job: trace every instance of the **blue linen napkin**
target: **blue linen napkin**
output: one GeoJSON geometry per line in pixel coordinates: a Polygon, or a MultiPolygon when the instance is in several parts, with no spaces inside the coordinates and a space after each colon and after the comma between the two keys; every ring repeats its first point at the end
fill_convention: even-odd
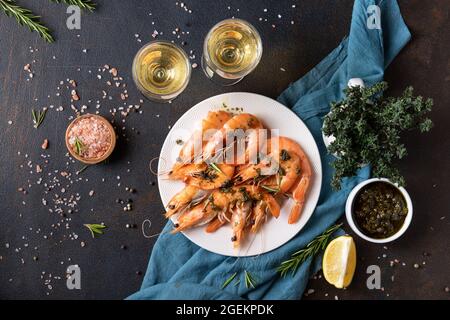
{"type": "Polygon", "coordinates": [[[276,270],[280,263],[290,257],[292,253],[300,249],[335,222],[343,213],[346,199],[350,191],[355,185],[369,177],[371,168],[362,168],[355,177],[344,179],[341,190],[336,192],[329,186],[333,171],[329,164],[334,159],[327,152],[323,142],[321,132],[323,116],[329,112],[330,102],[343,99],[342,91],[350,78],[361,77],[367,85],[371,85],[383,79],[384,70],[408,41],[411,36],[402,18],[397,2],[393,0],[376,1],[372,0],[355,0],[349,36],[321,62],[307,74],[284,91],[277,100],[293,110],[306,124],[312,133],[318,145],[322,161],[323,179],[320,197],[313,216],[303,230],[289,242],[274,251],[255,257],[238,258],[222,256],[205,250],[192,243],[182,234],[172,235],[167,233],[172,227],[172,222],[168,223],[154,246],[146,273],[140,290],[127,299],[296,299],[301,298],[310,276],[319,269],[321,257],[310,259],[301,265],[294,276],[289,275],[282,279],[276,270]],[[368,11],[369,5],[378,5],[381,10],[381,29],[368,29],[367,21],[372,12],[368,11]],[[250,272],[257,282],[256,288],[246,288],[243,270],[250,272]],[[237,285],[230,284],[225,289],[221,289],[223,282],[236,272],[241,282],[237,285]]]}

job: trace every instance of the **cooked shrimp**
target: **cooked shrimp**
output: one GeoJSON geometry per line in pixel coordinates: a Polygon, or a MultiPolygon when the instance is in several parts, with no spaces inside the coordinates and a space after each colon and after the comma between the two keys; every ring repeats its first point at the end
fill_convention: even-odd
{"type": "Polygon", "coordinates": [[[201,153],[201,150],[195,150],[195,146],[198,145],[202,146],[207,143],[207,141],[203,141],[204,135],[208,130],[220,130],[224,126],[227,121],[231,119],[231,114],[225,111],[220,110],[218,111],[209,111],[207,117],[203,119],[200,130],[196,130],[189,140],[185,143],[180,151],[179,156],[183,163],[187,163],[199,156],[200,154],[195,154],[195,151],[199,151],[201,153]]]}
{"type": "Polygon", "coordinates": [[[245,235],[245,228],[250,225],[253,225],[252,228],[255,232],[260,227],[265,220],[267,212],[271,212],[273,216],[278,217],[280,212],[280,207],[272,195],[265,193],[259,188],[256,186],[247,185],[243,186],[233,187],[231,191],[232,195],[231,210],[232,214],[231,219],[233,234],[232,240],[236,249],[239,246],[245,235]],[[252,207],[255,202],[256,204],[255,208],[252,207]]]}
{"type": "MultiPolygon", "coordinates": [[[[276,137],[278,144],[274,149],[270,151],[269,157],[277,159],[275,155],[279,155],[278,161],[281,169],[275,175],[259,181],[262,187],[267,190],[283,193],[292,192],[294,203],[288,219],[289,225],[297,222],[301,214],[309,187],[312,174],[311,166],[308,158],[299,144],[292,140],[286,137],[276,137]]],[[[263,161],[256,165],[249,165],[239,168],[239,172],[233,179],[236,184],[248,181],[252,179],[264,179],[261,176],[261,170],[269,165],[269,161],[263,161]]],[[[268,143],[269,149],[272,144],[268,143]]]]}
{"type": "Polygon", "coordinates": [[[272,192],[273,193],[277,193],[280,191],[279,188],[279,177],[276,175],[271,175],[273,176],[268,176],[261,180],[257,182],[257,185],[266,191],[272,192]]]}
{"type": "Polygon", "coordinates": [[[297,222],[302,212],[305,201],[306,196],[309,189],[312,176],[312,169],[309,160],[302,149],[301,162],[301,171],[299,180],[294,185],[291,190],[292,190],[294,202],[294,206],[291,210],[288,220],[288,224],[293,224],[297,222]]]}
{"type": "Polygon", "coordinates": [[[213,205],[220,211],[217,217],[209,223],[206,229],[207,233],[215,232],[219,228],[226,223],[231,221],[231,208],[237,204],[235,203],[251,200],[249,196],[243,194],[256,187],[252,186],[249,186],[248,189],[246,187],[232,188],[226,189],[226,191],[222,190],[217,190],[212,193],[213,205]]]}
{"type": "MultiPolygon", "coordinates": [[[[205,229],[205,231],[208,233],[212,233],[216,231],[227,222],[226,220],[222,220],[218,217],[216,217],[211,222],[210,221],[205,229]]],[[[229,220],[231,217],[231,213],[228,210],[223,214],[226,215],[229,220]]]]}
{"type": "Polygon", "coordinates": [[[209,192],[205,191],[193,186],[187,186],[174,196],[169,202],[167,206],[168,210],[165,215],[168,218],[175,214],[180,212],[189,206],[197,204],[202,201],[208,196],[209,192]]]}
{"type": "MultiPolygon", "coordinates": [[[[263,127],[261,123],[258,118],[250,114],[244,113],[235,116],[228,120],[221,129],[214,134],[204,147],[203,154],[203,159],[210,159],[222,149],[224,140],[227,140],[227,134],[232,134],[237,133],[234,131],[239,129],[244,131],[251,129],[262,129],[263,127]]],[[[253,140],[257,139],[257,135],[253,134],[248,137],[253,140]]],[[[253,144],[258,143],[253,141],[248,141],[247,144],[253,144]]],[[[226,142],[231,143],[231,140],[226,142]]]]}
{"type": "Polygon", "coordinates": [[[247,220],[249,219],[252,208],[252,205],[250,201],[244,202],[238,202],[231,210],[232,214],[231,219],[233,234],[232,239],[234,248],[238,248],[243,238],[244,238],[245,228],[247,225],[247,220]]]}
{"type": "Polygon", "coordinates": [[[208,190],[216,189],[225,185],[230,181],[234,173],[234,166],[223,164],[215,164],[213,163],[209,165],[205,163],[201,163],[199,164],[188,164],[181,167],[176,172],[172,171],[169,174],[169,179],[176,180],[181,180],[190,185],[195,186],[201,189],[208,190]]]}
{"type": "Polygon", "coordinates": [[[296,223],[300,217],[305,203],[306,194],[307,194],[311,180],[312,173],[311,164],[307,156],[300,145],[293,140],[286,137],[279,137],[279,147],[284,149],[291,153],[295,153],[300,159],[300,170],[298,178],[296,182],[292,186],[289,191],[292,191],[292,196],[294,200],[294,204],[289,215],[288,222],[290,224],[296,223]]]}
{"type": "Polygon", "coordinates": [[[186,176],[184,180],[188,185],[195,186],[201,189],[208,190],[216,189],[225,186],[232,178],[234,174],[234,166],[225,164],[212,164],[208,166],[206,163],[202,170],[197,171],[193,172],[186,176]]]}
{"type": "Polygon", "coordinates": [[[278,218],[280,214],[281,209],[279,204],[273,196],[268,193],[264,193],[263,196],[263,201],[267,206],[268,210],[272,215],[273,217],[278,218]]]}
{"type": "Polygon", "coordinates": [[[205,170],[207,169],[207,164],[205,163],[202,163],[198,164],[190,164],[180,165],[179,167],[175,167],[170,171],[168,175],[169,179],[174,180],[186,180],[186,178],[190,176],[205,170]]]}
{"type": "Polygon", "coordinates": [[[267,172],[272,172],[274,167],[275,169],[278,163],[278,169],[275,174],[277,178],[277,188],[278,192],[284,193],[288,191],[296,181],[300,172],[300,158],[294,153],[290,153],[283,149],[279,154],[276,152],[271,153],[266,159],[255,165],[249,165],[238,173],[233,179],[236,185],[253,179],[254,180],[263,179],[268,176],[263,175],[265,168],[267,172]]]}
{"type": "Polygon", "coordinates": [[[212,220],[205,229],[206,233],[210,233],[214,232],[227,222],[230,222],[231,216],[229,209],[230,201],[232,200],[229,193],[224,192],[219,190],[215,190],[211,195],[212,199],[212,205],[215,209],[219,211],[217,217],[212,220]]]}
{"type": "Polygon", "coordinates": [[[224,193],[219,190],[215,190],[203,201],[191,210],[187,211],[181,215],[178,219],[176,230],[173,231],[176,232],[190,228],[208,223],[217,217],[220,221],[224,218],[222,216],[228,211],[230,201],[230,197],[224,193]]]}
{"type": "Polygon", "coordinates": [[[251,217],[253,202],[253,197],[258,196],[258,187],[254,186],[241,186],[222,190],[217,190],[213,192],[209,198],[211,208],[214,208],[218,214],[213,220],[211,220],[206,228],[206,232],[210,233],[215,231],[227,222],[231,222],[233,233],[232,240],[234,244],[234,247],[238,247],[245,234],[245,230],[251,217]]]}
{"type": "Polygon", "coordinates": [[[267,193],[262,193],[262,199],[258,201],[253,210],[253,220],[254,218],[253,224],[251,228],[251,232],[257,232],[265,221],[267,217],[267,213],[271,213],[275,218],[278,218],[280,213],[280,207],[278,203],[275,198],[271,195],[267,193]]]}
{"type": "Polygon", "coordinates": [[[251,228],[251,232],[255,233],[259,230],[261,226],[265,221],[267,217],[267,213],[266,211],[267,207],[262,201],[258,201],[253,210],[253,223],[251,228]]]}
{"type": "Polygon", "coordinates": [[[235,164],[241,165],[242,164],[256,164],[258,161],[258,156],[261,154],[267,154],[264,149],[266,148],[267,136],[267,131],[264,129],[248,129],[245,133],[245,140],[246,142],[244,150],[246,152],[242,152],[242,148],[237,150],[236,149],[236,153],[235,164]]]}
{"type": "Polygon", "coordinates": [[[312,170],[310,162],[307,156],[304,151],[298,143],[286,137],[279,137],[279,147],[294,153],[300,158],[300,172],[299,176],[297,180],[290,189],[292,193],[294,204],[293,208],[292,208],[288,219],[288,223],[291,224],[296,223],[300,217],[304,204],[307,193],[309,188],[312,175],[312,170]]]}
{"type": "Polygon", "coordinates": [[[209,206],[201,203],[191,209],[184,212],[180,215],[175,225],[175,229],[170,232],[175,233],[188,229],[192,227],[199,226],[205,224],[209,222],[217,216],[218,212],[209,206]]]}
{"type": "Polygon", "coordinates": [[[192,167],[184,168],[193,163],[197,164],[201,160],[202,150],[207,141],[203,141],[204,137],[209,130],[220,130],[231,117],[231,114],[227,112],[219,110],[219,111],[209,111],[207,117],[202,120],[200,128],[194,131],[191,137],[184,144],[180,151],[177,161],[173,166],[169,176],[170,179],[181,179],[179,177],[183,176],[184,171],[191,169],[192,167]]]}

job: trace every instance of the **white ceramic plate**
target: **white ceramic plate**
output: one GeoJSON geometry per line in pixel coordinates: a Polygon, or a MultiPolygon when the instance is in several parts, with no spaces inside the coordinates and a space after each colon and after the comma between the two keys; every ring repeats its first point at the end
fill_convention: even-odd
{"type": "MultiPolygon", "coordinates": [[[[322,177],[322,171],[320,155],[316,144],[312,135],[304,123],[288,108],[276,101],[267,97],[252,93],[237,92],[218,95],[207,99],[199,103],[186,112],[173,126],[166,139],[162,148],[158,165],[158,173],[167,172],[176,160],[181,146],[176,143],[179,139],[186,141],[190,136],[195,128],[206,115],[208,111],[220,109],[224,102],[229,108],[242,107],[245,112],[253,114],[261,120],[267,129],[279,129],[279,134],[293,139],[300,144],[309,158],[313,169],[313,177],[301,218],[296,224],[288,225],[287,220],[292,205],[291,200],[286,200],[282,203],[281,216],[277,219],[270,217],[257,234],[248,233],[246,239],[238,249],[234,249],[231,240],[231,226],[227,225],[221,228],[214,233],[208,234],[204,231],[204,227],[198,227],[184,232],[185,236],[200,247],[215,253],[230,256],[250,256],[262,254],[277,248],[290,240],[303,228],[313,213],[319,197],[322,177]]],[[[159,175],[158,182],[162,201],[165,207],[171,198],[178,192],[184,188],[184,183],[177,181],[170,181],[159,175]]]]}

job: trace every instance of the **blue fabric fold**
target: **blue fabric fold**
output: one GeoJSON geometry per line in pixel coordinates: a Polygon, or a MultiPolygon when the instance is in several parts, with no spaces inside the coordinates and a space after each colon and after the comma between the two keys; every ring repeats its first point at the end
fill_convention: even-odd
{"type": "Polygon", "coordinates": [[[153,248],[148,267],[140,290],[127,299],[297,299],[301,297],[312,274],[316,272],[320,266],[321,257],[310,259],[301,265],[295,275],[282,278],[277,273],[276,268],[293,253],[304,246],[338,220],[343,215],[346,198],[353,187],[370,176],[370,167],[363,167],[355,177],[343,179],[342,189],[338,191],[333,190],[330,185],[333,170],[330,165],[334,158],[327,153],[322,138],[321,130],[324,116],[329,112],[330,102],[343,99],[343,91],[349,79],[357,77],[362,78],[366,84],[371,85],[383,79],[384,70],[410,39],[411,35],[402,18],[397,2],[393,0],[376,1],[356,0],[354,5],[350,33],[330,54],[313,69],[299,80],[292,84],[279,96],[278,100],[291,109],[305,122],[315,138],[321,155],[323,174],[322,188],[318,203],[313,215],[308,223],[298,235],[281,247],[268,253],[255,257],[237,258],[218,255],[205,250],[192,243],[183,234],[171,235],[167,232],[173,227],[169,221],[153,248]],[[370,5],[376,5],[380,8],[381,18],[381,29],[371,29],[367,27],[368,17],[375,13],[368,11],[370,5]],[[246,288],[244,278],[243,270],[250,272],[257,281],[256,288],[246,288]],[[240,283],[221,289],[223,282],[236,272],[240,283]]]}

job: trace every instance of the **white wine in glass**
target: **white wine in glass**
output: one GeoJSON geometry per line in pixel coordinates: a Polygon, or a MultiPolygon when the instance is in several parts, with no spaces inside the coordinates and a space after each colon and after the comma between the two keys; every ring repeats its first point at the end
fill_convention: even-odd
{"type": "Polygon", "coordinates": [[[191,73],[191,67],[188,56],[181,48],[171,42],[163,41],[154,41],[141,48],[136,55],[133,62],[132,72],[134,81],[139,90],[148,98],[159,102],[166,102],[170,101],[179,95],[186,87],[190,79],[191,73]]]}
{"type": "Polygon", "coordinates": [[[255,69],[261,59],[262,53],[262,42],[258,31],[249,23],[240,19],[228,19],[220,22],[213,27],[208,33],[204,42],[202,61],[202,67],[207,77],[216,82],[223,85],[231,85],[237,83],[244,77],[255,69]]]}

